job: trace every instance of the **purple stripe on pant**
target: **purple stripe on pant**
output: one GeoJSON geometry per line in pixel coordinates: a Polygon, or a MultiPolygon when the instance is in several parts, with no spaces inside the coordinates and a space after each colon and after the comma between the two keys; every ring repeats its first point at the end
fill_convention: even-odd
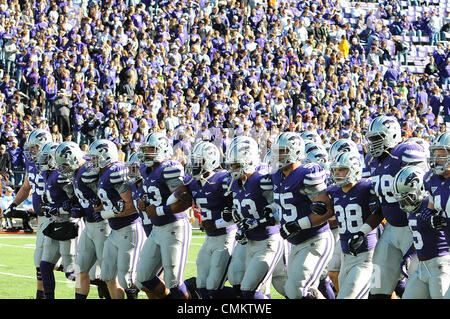
{"type": "Polygon", "coordinates": [[[284,251],[283,246],[283,240],[279,240],[278,242],[278,246],[274,257],[265,275],[256,288],[255,291],[258,291],[261,287],[267,280],[268,278],[273,272],[283,251],[284,251]]]}
{"type": "Polygon", "coordinates": [[[324,254],[321,256],[319,260],[314,269],[313,273],[310,278],[307,282],[305,286],[302,290],[302,295],[303,297],[307,296],[309,288],[317,279],[321,273],[325,265],[326,260],[328,260],[333,250],[332,248],[334,247],[333,242],[334,244],[334,239],[330,231],[327,231],[328,236],[329,237],[325,239],[326,241],[326,245],[324,254]]]}
{"type": "Polygon", "coordinates": [[[180,267],[179,269],[178,286],[182,285],[184,283],[183,276],[184,270],[186,266],[187,260],[187,256],[190,243],[191,239],[190,225],[188,220],[185,217],[183,220],[184,224],[183,231],[183,244],[181,258],[180,267]]]}

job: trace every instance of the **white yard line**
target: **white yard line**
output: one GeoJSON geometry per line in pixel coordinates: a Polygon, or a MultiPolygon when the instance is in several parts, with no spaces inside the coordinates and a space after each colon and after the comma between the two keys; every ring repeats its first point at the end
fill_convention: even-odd
{"type": "Polygon", "coordinates": [[[0,247],[7,247],[22,248],[31,249],[35,249],[35,245],[31,246],[27,245],[23,245],[21,246],[17,245],[1,244],[0,243],[0,247]]]}

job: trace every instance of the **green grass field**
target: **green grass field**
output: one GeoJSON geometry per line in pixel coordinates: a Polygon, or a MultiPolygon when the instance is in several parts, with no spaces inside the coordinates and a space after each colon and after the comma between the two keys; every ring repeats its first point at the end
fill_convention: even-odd
{"type": "MultiPolygon", "coordinates": [[[[0,299],[34,299],[36,292],[36,278],[33,258],[36,236],[24,234],[0,234],[0,299]]],[[[194,230],[192,236],[192,241],[189,250],[188,260],[184,275],[185,279],[196,276],[196,266],[195,262],[197,254],[204,240],[204,233],[198,230],[194,230]]],[[[63,272],[55,271],[56,286],[55,295],[55,299],[74,299],[75,289],[75,283],[71,281],[67,280],[63,272]]],[[[88,299],[98,299],[97,288],[91,285],[91,290],[88,299]]],[[[271,296],[276,299],[282,298],[272,287],[271,296]]],[[[147,299],[146,295],[141,292],[138,297],[141,299],[147,299]]]]}

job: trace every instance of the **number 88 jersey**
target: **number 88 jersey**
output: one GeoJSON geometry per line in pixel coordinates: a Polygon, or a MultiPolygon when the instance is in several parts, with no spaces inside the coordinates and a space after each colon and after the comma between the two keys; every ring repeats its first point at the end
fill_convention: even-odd
{"type": "Polygon", "coordinates": [[[393,194],[393,188],[394,178],[397,172],[402,168],[409,165],[426,165],[426,157],[423,148],[418,144],[414,142],[400,143],[392,149],[383,159],[377,158],[373,158],[367,155],[365,160],[367,168],[374,185],[374,190],[380,201],[382,212],[385,218],[392,226],[401,227],[408,226],[408,219],[406,213],[400,209],[399,205],[393,194]]]}

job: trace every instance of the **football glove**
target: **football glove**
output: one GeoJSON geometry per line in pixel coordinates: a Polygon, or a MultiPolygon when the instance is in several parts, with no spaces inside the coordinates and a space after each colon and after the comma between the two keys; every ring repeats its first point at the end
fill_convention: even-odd
{"type": "Polygon", "coordinates": [[[241,229],[245,230],[243,231],[251,230],[257,227],[259,224],[258,220],[254,218],[243,218],[245,219],[241,220],[239,224],[241,229]]]}
{"type": "Polygon", "coordinates": [[[319,215],[325,215],[327,211],[326,203],[319,201],[315,202],[312,202],[310,206],[312,213],[319,215]]]}
{"type": "Polygon", "coordinates": [[[408,278],[408,272],[411,260],[417,253],[414,247],[410,247],[403,257],[402,256],[402,260],[400,264],[400,268],[402,275],[406,278],[408,278]]]}
{"type": "Polygon", "coordinates": [[[372,196],[369,201],[368,207],[370,214],[374,214],[378,212],[381,208],[380,207],[380,203],[377,197],[373,196],[372,196]]]}
{"type": "Polygon", "coordinates": [[[233,219],[232,210],[227,208],[222,211],[222,219],[226,222],[231,222],[233,219]]]}
{"type": "Polygon", "coordinates": [[[248,243],[248,240],[245,234],[245,233],[246,232],[241,229],[239,227],[236,233],[235,238],[236,240],[239,244],[244,245],[248,243]]]}
{"type": "Polygon", "coordinates": [[[125,203],[124,202],[121,198],[115,205],[114,203],[113,209],[112,209],[114,213],[115,214],[119,214],[123,211],[125,203]]]}
{"type": "Polygon", "coordinates": [[[349,249],[352,255],[357,256],[357,254],[356,250],[360,247],[364,240],[365,236],[363,232],[359,231],[351,237],[348,241],[348,243],[349,249]]]}
{"type": "Polygon", "coordinates": [[[11,203],[8,208],[3,211],[3,216],[7,218],[10,218],[10,216],[14,210],[18,205],[14,203],[11,203]]]}
{"type": "Polygon", "coordinates": [[[274,226],[279,220],[279,216],[277,211],[272,207],[270,205],[263,208],[263,218],[261,221],[262,223],[266,223],[266,225],[270,226],[274,226]]]}
{"type": "Polygon", "coordinates": [[[431,227],[437,230],[441,230],[447,227],[447,220],[445,216],[443,216],[444,212],[443,211],[439,211],[438,214],[431,216],[431,221],[430,219],[431,227]]]}
{"type": "Polygon", "coordinates": [[[292,235],[297,232],[301,230],[301,228],[297,221],[291,221],[281,226],[280,231],[280,236],[281,234],[282,238],[287,239],[292,235]]]}

